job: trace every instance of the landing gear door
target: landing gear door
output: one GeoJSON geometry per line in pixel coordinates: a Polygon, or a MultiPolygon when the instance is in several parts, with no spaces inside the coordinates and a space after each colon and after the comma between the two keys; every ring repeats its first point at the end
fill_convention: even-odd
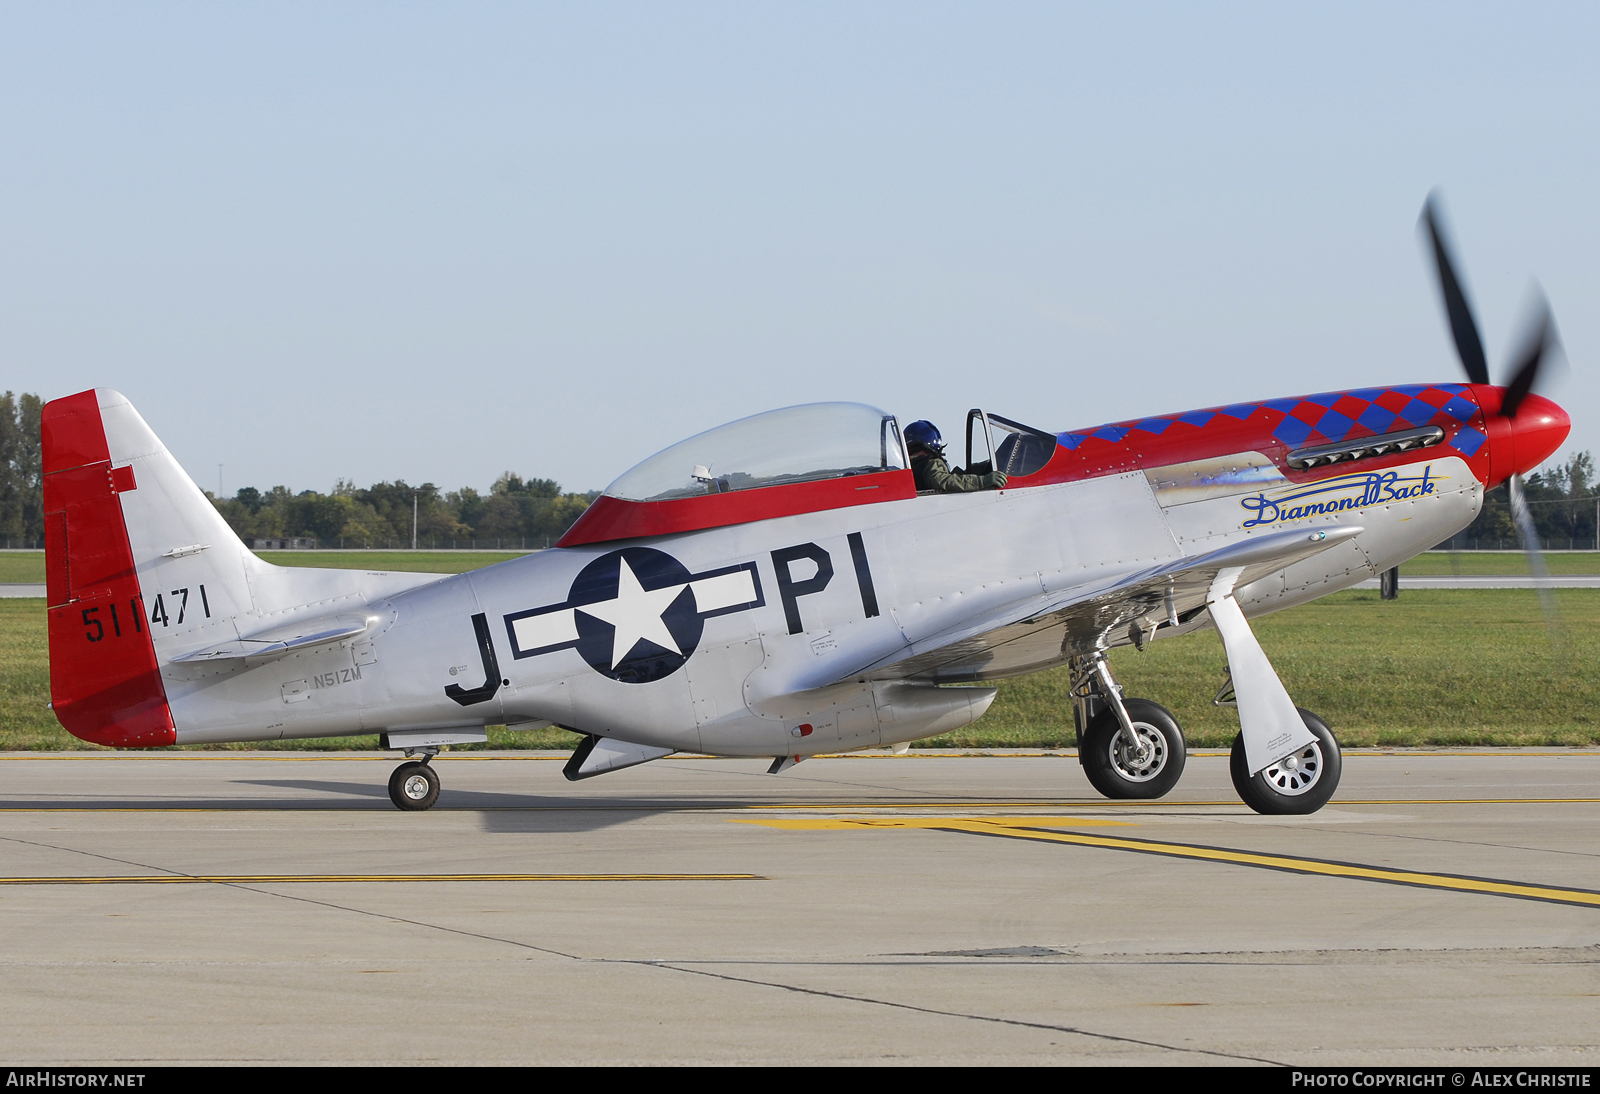
{"type": "Polygon", "coordinates": [[[986,413],[979,408],[969,410],[967,419],[966,458],[964,469],[970,473],[976,462],[986,462],[991,470],[994,466],[994,454],[991,427],[986,413]]]}

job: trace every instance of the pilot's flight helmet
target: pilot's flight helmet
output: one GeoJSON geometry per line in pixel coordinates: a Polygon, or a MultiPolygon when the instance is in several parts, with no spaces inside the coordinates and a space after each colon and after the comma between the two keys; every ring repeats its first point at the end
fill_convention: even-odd
{"type": "Polygon", "coordinates": [[[921,445],[937,452],[942,449],[941,435],[937,427],[927,420],[918,420],[908,425],[904,431],[904,437],[909,445],[921,445]]]}

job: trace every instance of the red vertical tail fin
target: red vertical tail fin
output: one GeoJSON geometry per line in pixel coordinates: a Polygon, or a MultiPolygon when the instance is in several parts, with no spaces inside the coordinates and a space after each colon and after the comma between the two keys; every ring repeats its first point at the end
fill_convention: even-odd
{"type": "Polygon", "coordinates": [[[77,737],[104,745],[144,747],[174,743],[174,727],[146,616],[119,494],[137,489],[133,466],[113,466],[97,391],[88,391],[46,403],[42,416],[42,450],[52,707],[60,723],[77,737]]]}

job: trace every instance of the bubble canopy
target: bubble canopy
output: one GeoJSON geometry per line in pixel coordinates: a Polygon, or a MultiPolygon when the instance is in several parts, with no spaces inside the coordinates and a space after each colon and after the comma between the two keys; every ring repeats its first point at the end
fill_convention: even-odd
{"type": "Polygon", "coordinates": [[[665,501],[906,469],[908,465],[895,418],[880,409],[859,403],[833,402],[796,406],[754,415],[708,430],[659,452],[620,476],[604,492],[604,496],[630,501],[665,501]]]}

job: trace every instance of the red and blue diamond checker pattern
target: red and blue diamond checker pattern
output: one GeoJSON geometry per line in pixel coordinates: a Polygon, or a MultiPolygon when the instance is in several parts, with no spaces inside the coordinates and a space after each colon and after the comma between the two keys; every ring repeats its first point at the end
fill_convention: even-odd
{"type": "Polygon", "coordinates": [[[1133,432],[1161,436],[1180,423],[1203,432],[1221,426],[1245,423],[1261,413],[1271,428],[1271,437],[1289,449],[1329,444],[1430,424],[1446,426],[1446,445],[1471,459],[1488,439],[1482,431],[1470,425],[1479,415],[1479,408],[1463,384],[1431,384],[1353,390],[1247,403],[1109,424],[1092,430],[1058,433],[1060,444],[1072,451],[1092,438],[1116,444],[1133,432]]]}

